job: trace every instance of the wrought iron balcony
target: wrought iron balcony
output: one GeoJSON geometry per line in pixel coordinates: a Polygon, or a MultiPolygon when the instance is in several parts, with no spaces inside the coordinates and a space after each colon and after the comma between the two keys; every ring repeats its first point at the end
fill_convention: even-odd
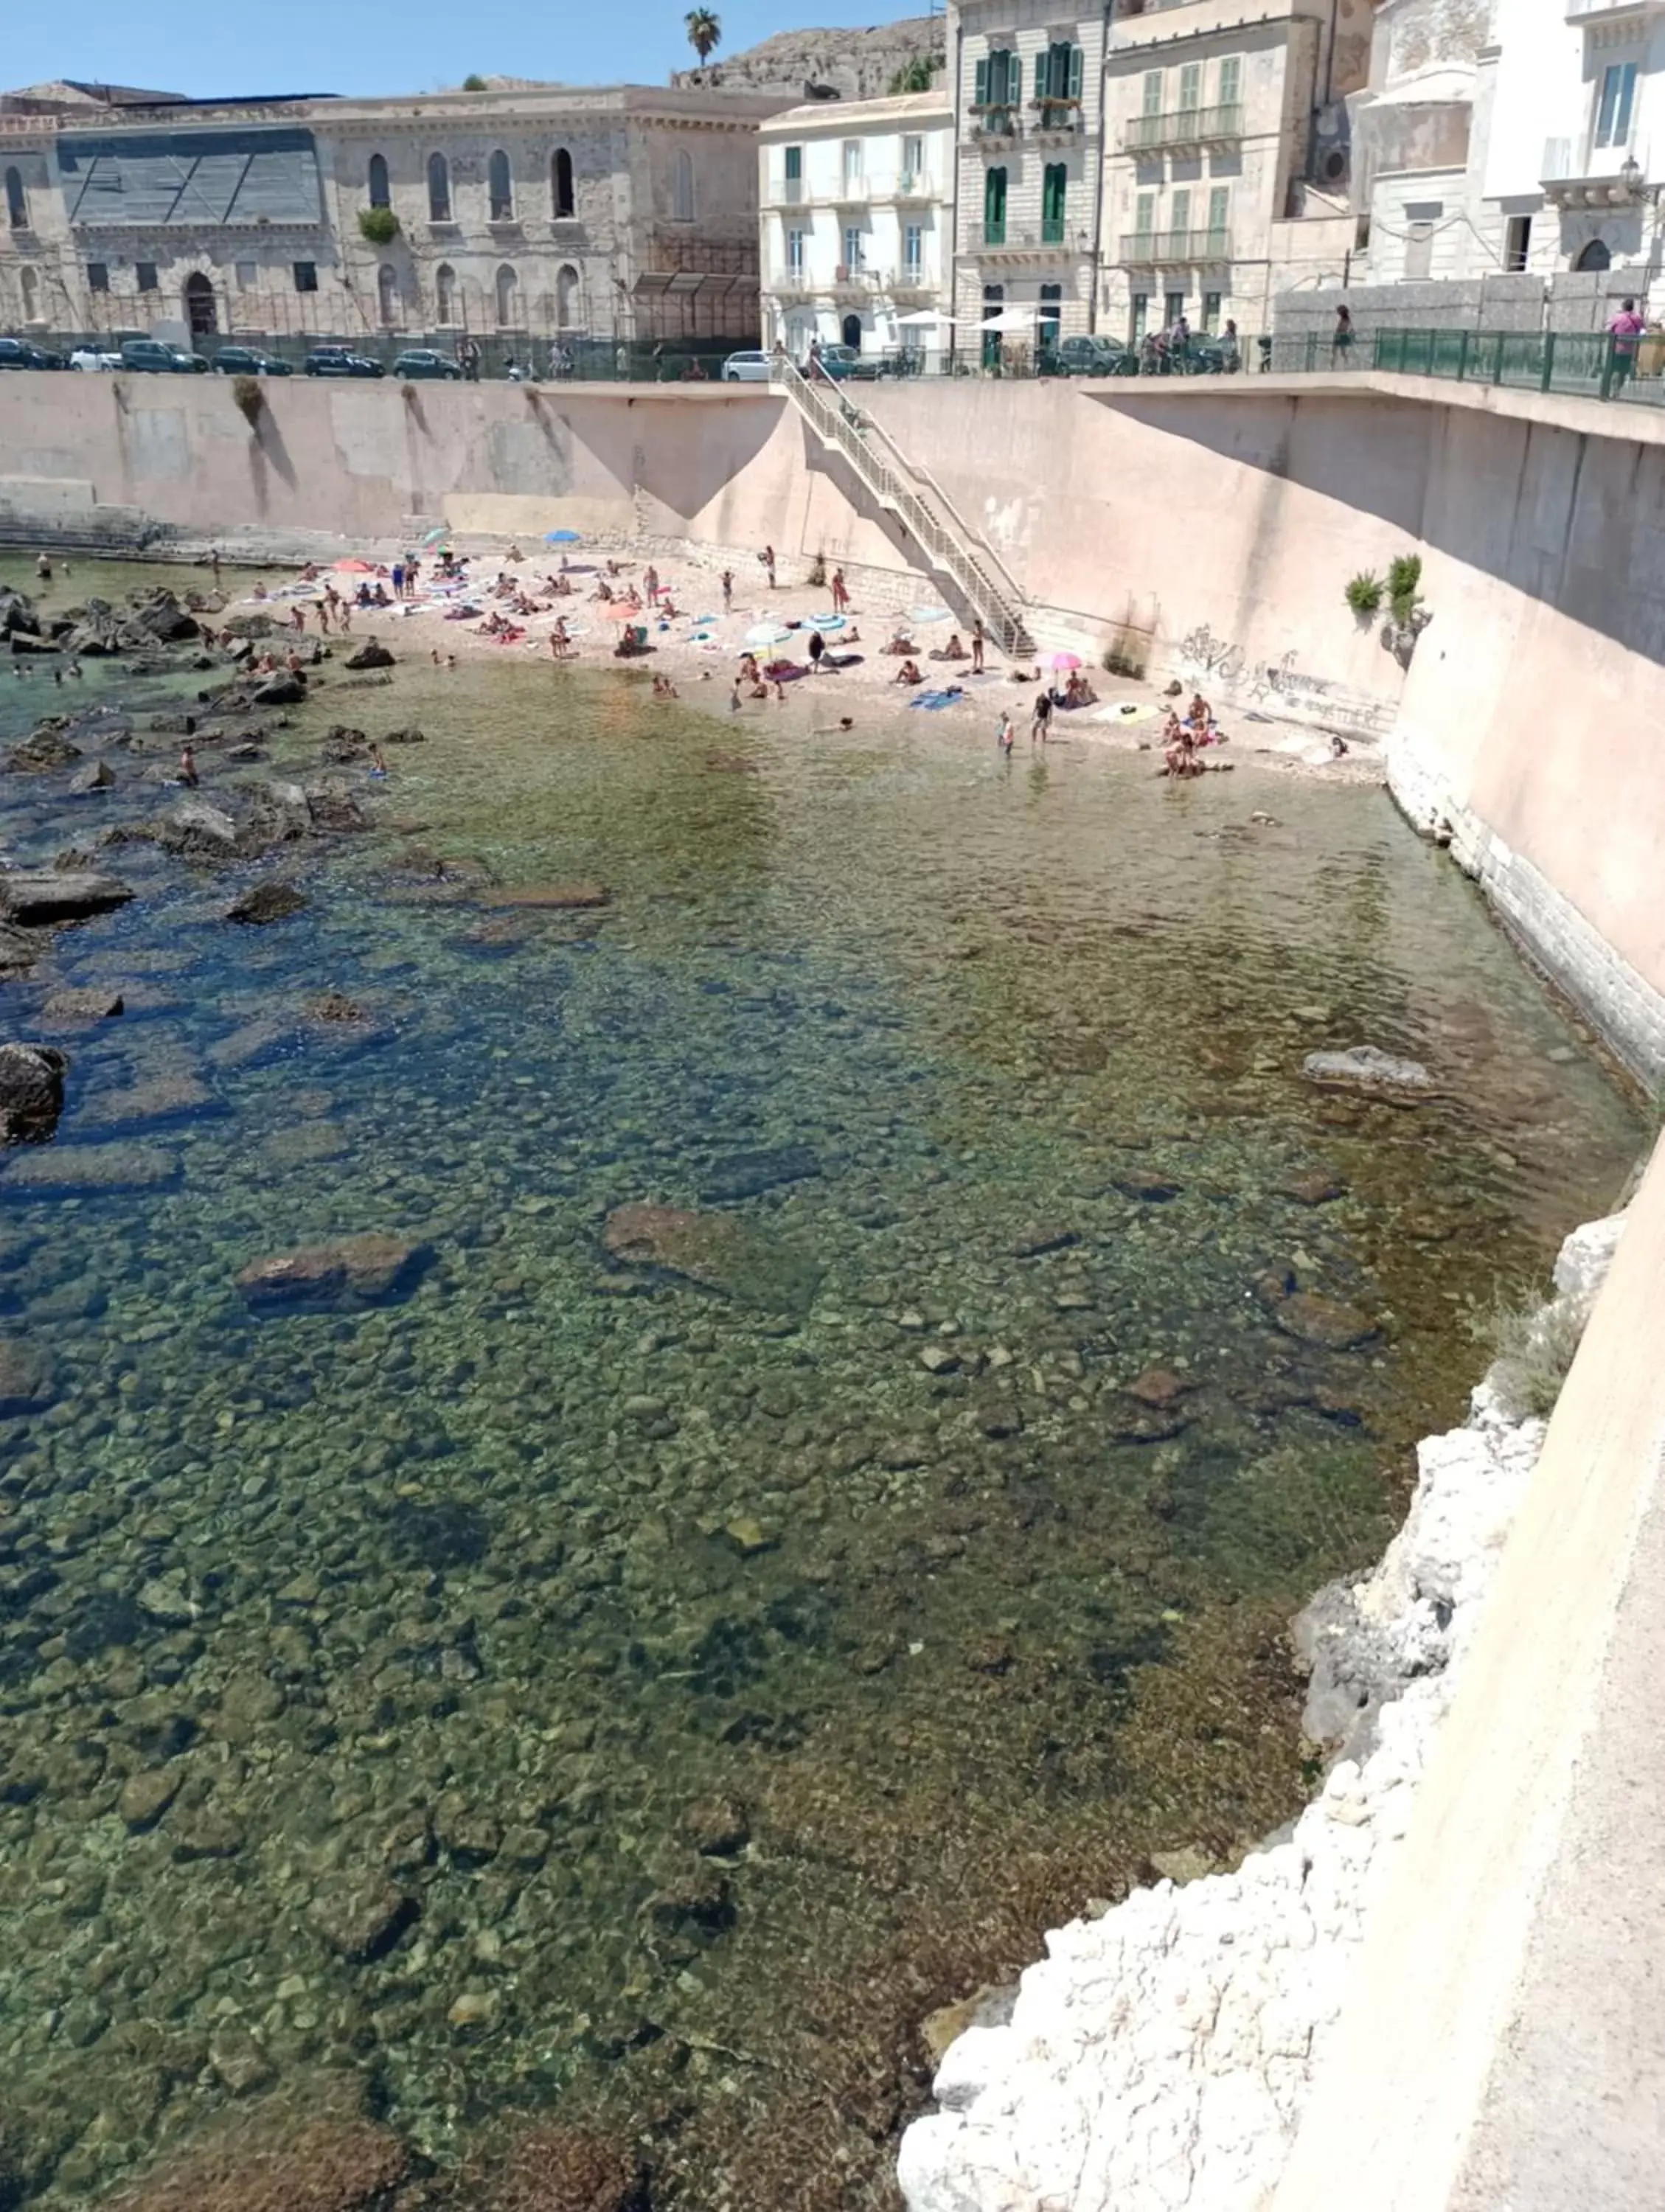
{"type": "Polygon", "coordinates": [[[1229,261],[1231,258],[1230,234],[1227,229],[1202,229],[1144,231],[1121,234],[1120,258],[1123,264],[1136,266],[1182,266],[1229,261]]]}

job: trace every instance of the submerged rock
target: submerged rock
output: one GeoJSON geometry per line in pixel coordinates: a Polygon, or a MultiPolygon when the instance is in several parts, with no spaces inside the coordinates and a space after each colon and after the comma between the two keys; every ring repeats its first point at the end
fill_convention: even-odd
{"type": "Polygon", "coordinates": [[[47,1000],[43,1011],[46,1018],[79,1021],[108,1019],[120,1015],[125,1011],[123,993],[106,987],[93,986],[66,988],[53,993],[47,1000]]]}
{"type": "Polygon", "coordinates": [[[818,1155],[807,1145],[792,1146],[740,1153],[716,1162],[708,1171],[700,1194],[703,1204],[728,1204],[793,1182],[818,1176],[822,1170],[818,1155]]]}
{"type": "Polygon", "coordinates": [[[52,1146],[22,1156],[7,1168],[2,1188],[38,1194],[91,1194],[103,1192],[161,1188],[178,1181],[181,1169],[177,1156],[143,1144],[117,1144],[87,1146],[52,1146]]]}
{"type": "Polygon", "coordinates": [[[340,1887],[327,1891],[314,1899],[310,1916],[315,1928],[336,1954],[352,1963],[369,1963],[386,1955],[421,1916],[419,1899],[390,1882],[356,1883],[349,1879],[340,1887]]]}
{"type": "Polygon", "coordinates": [[[811,1303],[823,1271],[807,1255],[732,1215],[637,1203],[619,1207],[608,1215],[602,1235],[607,1253],[627,1264],[655,1267],[766,1310],[800,1314],[811,1303]]]}
{"type": "Polygon", "coordinates": [[[426,743],[425,732],[414,726],[404,726],[386,732],[382,741],[384,744],[399,746],[426,743]]]}
{"type": "Polygon", "coordinates": [[[246,890],[226,910],[224,918],[228,921],[251,926],[264,926],[283,920],[303,909],[309,904],[307,896],[292,884],[280,879],[267,879],[246,890]]]}
{"type": "Polygon", "coordinates": [[[611,896],[606,887],[599,882],[576,881],[520,886],[494,891],[486,902],[495,908],[525,908],[558,910],[596,908],[608,906],[611,896]]]}
{"type": "Polygon", "coordinates": [[[1315,1292],[1297,1291],[1275,1304],[1272,1310],[1275,1325],[1285,1334],[1324,1350],[1355,1349],[1377,1334],[1377,1324],[1358,1309],[1315,1292]]]}
{"type": "Polygon", "coordinates": [[[88,763],[70,777],[67,789],[74,795],[87,795],[112,787],[116,781],[114,772],[106,762],[100,760],[88,763]]]}
{"type": "Polygon", "coordinates": [[[43,1410],[56,1396],[52,1365],[46,1355],[35,1346],[18,1338],[0,1336],[0,1416],[12,1416],[43,1410]]]}
{"type": "Polygon", "coordinates": [[[0,919],[33,927],[71,921],[110,911],[128,902],[134,896],[130,887],[113,877],[91,871],[42,869],[0,872],[0,919]]]}
{"type": "Polygon", "coordinates": [[[376,1233],[368,1233],[303,1248],[253,1261],[239,1273],[235,1285],[255,1310],[372,1301],[389,1297],[409,1287],[431,1255],[431,1249],[421,1243],[376,1233]]]}
{"type": "Polygon", "coordinates": [[[264,707],[301,703],[307,696],[305,680],[299,673],[285,671],[275,672],[264,678],[248,695],[250,703],[264,707]]]}
{"type": "Polygon", "coordinates": [[[61,725],[52,720],[39,726],[29,737],[8,749],[4,760],[9,772],[22,774],[45,774],[64,767],[82,757],[82,750],[66,736],[61,725]]]}
{"type": "Polygon", "coordinates": [[[64,1078],[70,1064],[65,1054],[51,1046],[15,1042],[0,1045],[0,1145],[37,1143],[52,1138],[63,1109],[64,1078]]]}
{"type": "Polygon", "coordinates": [[[391,667],[395,664],[395,657],[388,647],[375,637],[369,637],[346,658],[343,665],[347,670],[355,672],[391,667]]]}
{"type": "Polygon", "coordinates": [[[1309,1080],[1320,1085],[1354,1089],[1382,1095],[1428,1093],[1433,1089],[1429,1072],[1422,1063],[1389,1054],[1372,1045],[1337,1051],[1317,1052],[1306,1056],[1302,1064],[1302,1074],[1309,1080]]]}

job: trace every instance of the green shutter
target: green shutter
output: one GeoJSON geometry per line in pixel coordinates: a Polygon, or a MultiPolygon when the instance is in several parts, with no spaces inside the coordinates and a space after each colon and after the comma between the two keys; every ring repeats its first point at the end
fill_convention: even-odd
{"type": "Polygon", "coordinates": [[[1146,117],[1161,114],[1164,90],[1164,73],[1158,70],[1145,73],[1143,82],[1143,112],[1146,117]]]}
{"type": "Polygon", "coordinates": [[[1008,58],[1009,82],[1007,97],[1011,104],[1015,106],[1021,104],[1022,94],[1023,67],[1021,58],[1014,53],[1008,58]]]}
{"type": "Polygon", "coordinates": [[[1135,234],[1147,237],[1154,232],[1155,193],[1143,192],[1137,196],[1135,203],[1135,234]]]}
{"type": "Polygon", "coordinates": [[[1068,48],[1067,98],[1079,101],[1082,99],[1083,73],[1083,50],[1078,45],[1068,48]]]}
{"type": "Polygon", "coordinates": [[[989,65],[987,58],[977,59],[975,65],[975,83],[974,104],[979,108],[985,107],[988,103],[988,88],[989,65]]]}
{"type": "Polygon", "coordinates": [[[1224,57],[1219,64],[1218,104],[1225,108],[1237,105],[1241,100],[1242,61],[1239,56],[1224,57]]]}
{"type": "Polygon", "coordinates": [[[1169,220],[1167,227],[1170,234],[1180,234],[1188,231],[1190,220],[1190,193],[1188,188],[1175,190],[1171,195],[1169,220]]]}
{"type": "Polygon", "coordinates": [[[1223,238],[1229,227],[1230,191],[1228,187],[1214,187],[1210,191],[1208,205],[1208,229],[1212,238],[1223,238]]]}
{"type": "Polygon", "coordinates": [[[802,148],[799,146],[789,146],[785,149],[785,176],[790,181],[801,180],[802,168],[802,148]]]}
{"type": "Polygon", "coordinates": [[[1200,63],[1183,64],[1180,70],[1178,106],[1181,112],[1194,112],[1200,106],[1202,70],[1200,63]]]}

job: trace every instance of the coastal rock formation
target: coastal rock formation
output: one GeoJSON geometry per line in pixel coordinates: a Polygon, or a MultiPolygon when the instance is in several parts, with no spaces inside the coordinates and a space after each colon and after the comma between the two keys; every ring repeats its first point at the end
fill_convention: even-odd
{"type": "MultiPolygon", "coordinates": [[[[51,1403],[55,1395],[51,1364],[45,1354],[33,1345],[15,1337],[0,1336],[0,1418],[39,1411],[51,1403]]],[[[0,2191],[0,2203],[5,2203],[3,2191],[0,2191]]]]}
{"type": "Polygon", "coordinates": [[[82,749],[64,734],[65,725],[61,719],[56,718],[39,725],[27,738],[9,748],[5,757],[6,769],[13,774],[42,774],[58,769],[82,757],[82,749]]]}
{"type": "Polygon", "coordinates": [[[374,637],[368,639],[346,658],[343,665],[349,671],[356,672],[386,668],[394,665],[395,657],[388,647],[374,637]]]}
{"type": "Polygon", "coordinates": [[[130,901],[134,894],[128,885],[108,875],[84,870],[17,870],[0,872],[0,919],[27,927],[37,927],[80,920],[114,909],[130,901]]]}
{"type": "Polygon", "coordinates": [[[70,1066],[66,1055],[51,1046],[10,1042],[0,1045],[0,1145],[41,1142],[52,1138],[63,1109],[64,1078],[70,1066]]]}
{"type": "MultiPolygon", "coordinates": [[[[1102,1916],[1048,1934],[1048,1959],[1024,1972],[1006,2021],[973,2027],[950,2045],[934,2081],[939,2112],[915,2123],[904,2136],[897,2171],[910,2212],[1030,2212],[1048,2203],[1080,2207],[1182,2205],[1231,2212],[1270,2200],[1343,1994],[1370,1901],[1407,1830],[1415,1792],[1543,1441],[1544,1423],[1506,1419],[1489,1384],[1480,1385],[1469,1425],[1419,1446],[1418,1487],[1406,1523],[1370,1577],[1322,1592],[1296,1626],[1312,1672],[1306,1728],[1343,1753],[1287,1839],[1250,1855],[1236,1872],[1143,1888],[1102,1916]]],[[[1582,1299],[1619,1232],[1601,1222],[1569,1238],[1556,1278],[1576,1272],[1582,1299]]]]}
{"type": "Polygon", "coordinates": [[[248,926],[263,926],[281,921],[305,908],[310,902],[295,885],[277,878],[269,878],[250,887],[238,896],[226,910],[225,920],[248,926]]]}
{"type": "Polygon", "coordinates": [[[812,1299],[821,1271],[789,1246],[730,1214],[636,1203],[617,1208],[606,1218],[602,1242],[610,1255],[629,1264],[655,1268],[763,1310],[801,1313],[812,1299]]]}
{"type": "Polygon", "coordinates": [[[371,1301],[391,1296],[409,1285],[428,1256],[428,1248],[416,1242],[378,1233],[368,1233],[302,1248],[254,1261],[239,1273],[235,1285],[255,1310],[371,1301]]]}
{"type": "Polygon", "coordinates": [[[780,33],[746,50],[701,68],[676,73],[673,84],[738,91],[775,93],[790,99],[862,100],[885,95],[897,73],[921,58],[937,65],[936,87],[941,87],[945,28],[942,16],[926,16],[860,28],[805,29],[780,33]]]}

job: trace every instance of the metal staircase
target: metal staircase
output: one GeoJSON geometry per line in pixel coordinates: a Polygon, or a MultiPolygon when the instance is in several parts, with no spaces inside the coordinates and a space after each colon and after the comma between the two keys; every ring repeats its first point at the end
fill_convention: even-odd
{"type": "Polygon", "coordinates": [[[771,366],[771,382],[787,393],[823,445],[842,453],[877,501],[906,527],[927,566],[953,586],[970,613],[980,617],[990,639],[1007,655],[1021,659],[1033,654],[1034,642],[1025,625],[1024,601],[1017,585],[981,538],[963,521],[935,481],[906,458],[871,416],[852,404],[832,382],[806,380],[789,361],[777,356],[771,366]]]}

